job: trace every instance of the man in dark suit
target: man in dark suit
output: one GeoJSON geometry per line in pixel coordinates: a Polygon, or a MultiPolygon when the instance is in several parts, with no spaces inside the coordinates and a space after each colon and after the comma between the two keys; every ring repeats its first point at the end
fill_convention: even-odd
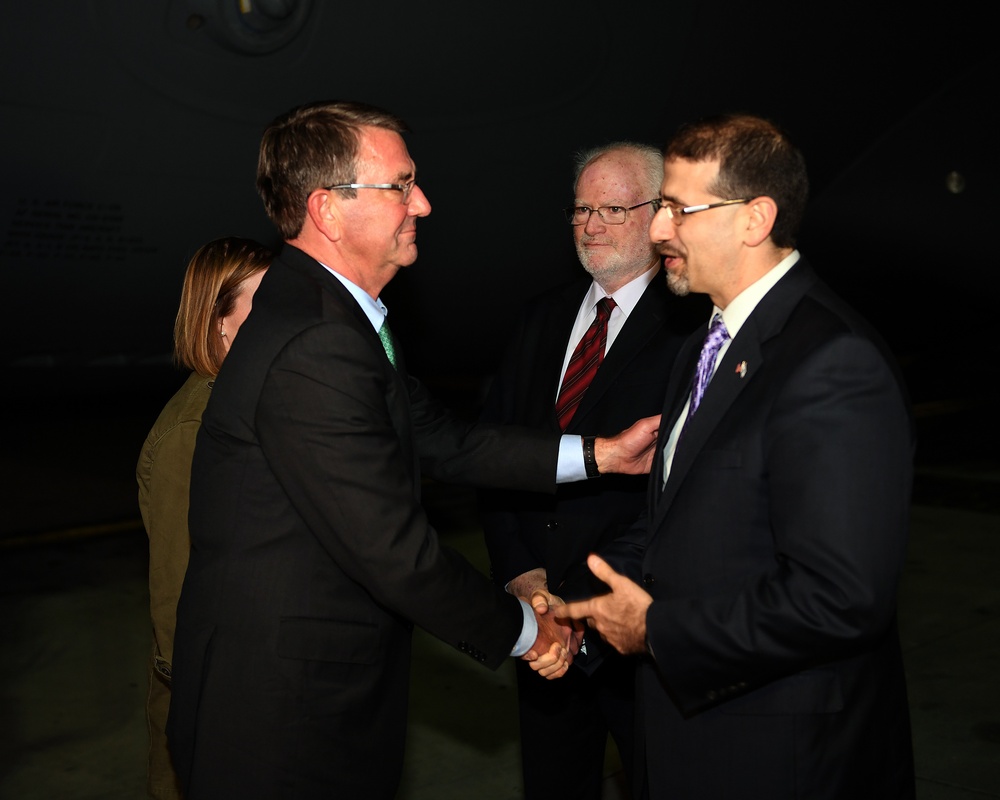
{"type": "Polygon", "coordinates": [[[438,407],[406,372],[402,354],[389,335],[379,293],[396,272],[416,260],[416,220],[430,212],[396,118],[376,108],[352,103],[320,103],[294,109],[271,123],[262,140],[257,183],[269,214],[286,242],[254,298],[254,306],[217,379],[197,440],[192,472],[190,518],[192,552],[179,606],[168,734],[171,751],[187,800],[224,797],[265,798],[393,797],[399,780],[405,728],[412,624],[417,624],[493,669],[511,654],[530,657],[543,675],[560,676],[570,660],[568,631],[533,613],[529,605],[497,589],[468,563],[440,544],[420,505],[421,471],[439,479],[554,490],[559,461],[562,480],[603,471],[641,469],[640,440],[651,450],[654,426],[641,424],[619,439],[586,439],[459,424],[438,407]]]}
{"type": "MultiPolygon", "coordinates": [[[[581,153],[577,159],[574,205],[567,210],[579,259],[588,275],[534,298],[524,309],[489,394],[482,418],[492,422],[523,424],[553,432],[604,434],[621,430],[633,420],[659,412],[669,372],[678,348],[695,323],[680,299],[669,293],[648,230],[663,174],[662,152],[650,146],[621,142],[581,153]],[[562,409],[563,385],[573,383],[572,357],[598,318],[597,305],[605,297],[615,301],[603,330],[606,340],[590,384],[575,399],[575,408],[562,409]]],[[[544,682],[517,664],[522,766],[526,798],[568,797],[600,800],[607,739],[610,730],[626,768],[632,762],[634,659],[621,657],[610,648],[598,658],[595,640],[563,679],[544,682]],[[574,766],[554,771],[552,763],[574,766]]],[[[483,522],[494,580],[524,597],[541,587],[556,591],[569,569],[633,525],[645,505],[645,476],[612,476],[606,479],[559,486],[555,494],[484,491],[482,497],[483,522]]]]}
{"type": "Polygon", "coordinates": [[[637,699],[646,786],[650,798],[913,798],[914,780],[907,700],[896,622],[896,592],[907,536],[912,449],[908,401],[891,357],[875,332],[822,282],[793,246],[807,194],[804,160],[783,134],[767,120],[735,115],[683,127],[667,148],[660,206],[650,228],[676,293],[705,292],[715,305],[711,326],[694,334],[678,357],[668,390],[649,493],[646,529],[589,559],[592,571],[613,590],[601,597],[566,605],[567,616],[587,620],[621,652],[641,655],[637,699]]]}

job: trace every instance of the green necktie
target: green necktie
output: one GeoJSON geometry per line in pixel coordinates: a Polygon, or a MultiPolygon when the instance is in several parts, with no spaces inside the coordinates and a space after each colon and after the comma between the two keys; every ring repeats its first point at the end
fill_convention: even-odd
{"type": "Polygon", "coordinates": [[[397,368],[397,364],[395,348],[393,337],[387,322],[385,319],[378,332],[378,335],[383,345],[387,356],[394,368],[397,368]]]}

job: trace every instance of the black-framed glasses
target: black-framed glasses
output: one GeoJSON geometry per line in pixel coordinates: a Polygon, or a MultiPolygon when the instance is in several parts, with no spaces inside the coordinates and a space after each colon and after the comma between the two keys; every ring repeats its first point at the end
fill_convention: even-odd
{"type": "Polygon", "coordinates": [[[404,204],[408,203],[412,191],[416,183],[415,179],[404,184],[390,183],[358,183],[338,184],[325,187],[328,190],[358,189],[362,188],[384,190],[393,190],[402,192],[402,197],[401,202],[404,204]]]}
{"type": "Polygon", "coordinates": [[[658,200],[653,199],[630,207],[616,206],[606,206],[595,208],[584,206],[575,206],[564,209],[567,220],[573,226],[587,225],[592,215],[595,211],[606,225],[620,225],[626,221],[628,212],[646,205],[656,204],[658,200]]]}
{"type": "Polygon", "coordinates": [[[658,210],[665,210],[675,226],[679,227],[683,222],[684,216],[715,208],[737,204],[744,204],[751,201],[748,199],[731,199],[709,204],[705,204],[682,207],[673,202],[660,199],[652,200],[654,209],[658,210]]]}

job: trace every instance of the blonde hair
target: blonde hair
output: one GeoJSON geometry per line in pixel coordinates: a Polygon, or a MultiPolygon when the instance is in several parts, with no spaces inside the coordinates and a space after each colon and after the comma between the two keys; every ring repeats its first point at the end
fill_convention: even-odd
{"type": "Polygon", "coordinates": [[[210,242],[199,248],[190,261],[185,274],[180,303],[174,327],[174,362],[209,379],[217,375],[226,353],[219,331],[219,321],[231,313],[247,279],[268,267],[273,259],[273,252],[255,241],[236,237],[224,237],[210,242]]]}

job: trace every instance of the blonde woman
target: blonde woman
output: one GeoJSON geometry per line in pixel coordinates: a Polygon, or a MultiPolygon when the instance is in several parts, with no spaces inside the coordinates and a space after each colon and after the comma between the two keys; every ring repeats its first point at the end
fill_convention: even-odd
{"type": "Polygon", "coordinates": [[[253,296],[274,254],[253,240],[229,237],[208,242],[194,254],[187,268],[174,329],[174,361],[192,373],[160,413],[143,446],[137,466],[140,511],[149,540],[149,582],[153,643],[147,712],[150,740],[147,789],[150,797],[160,800],[182,798],[171,763],[164,732],[169,704],[176,607],[188,561],[190,542],[187,523],[190,471],[197,433],[215,378],[232,343],[251,310],[253,296]]]}

